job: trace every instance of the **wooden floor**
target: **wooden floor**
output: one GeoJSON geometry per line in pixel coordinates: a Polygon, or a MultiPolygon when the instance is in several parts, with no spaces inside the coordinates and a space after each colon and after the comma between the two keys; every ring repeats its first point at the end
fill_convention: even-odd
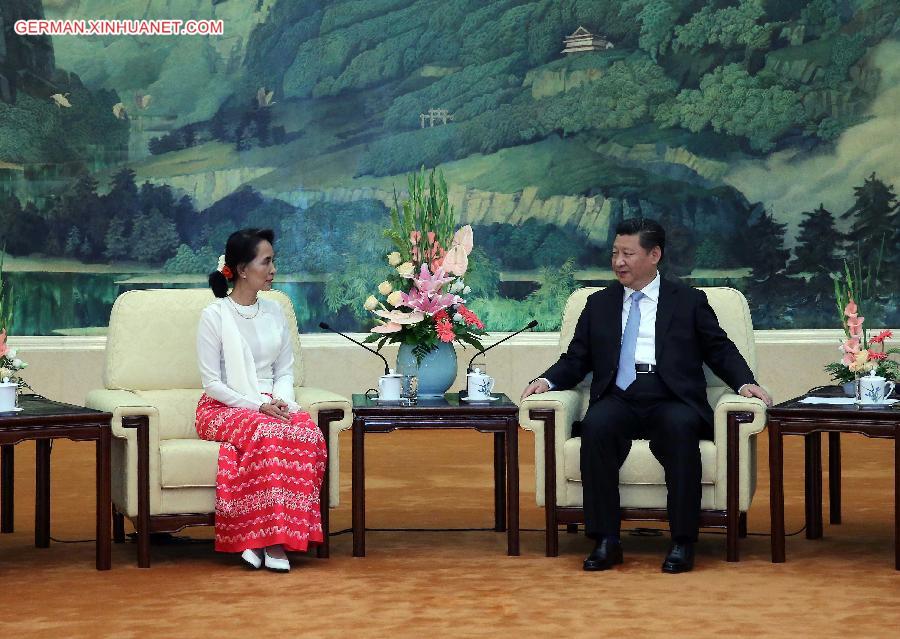
{"type": "MultiPolygon", "coordinates": [[[[893,443],[850,435],[843,438],[843,525],[825,525],[825,539],[809,541],[801,534],[787,539],[787,564],[769,562],[767,451],[764,437],[760,441],[759,485],[749,519],[750,538],[742,541],[740,563],[725,563],[724,535],[702,534],[695,572],[677,576],[660,574],[668,537],[624,535],[625,565],[607,573],[583,573],[580,565],[591,544],[580,535],[561,534],[560,558],[544,558],[543,512],[534,506],[533,438],[525,432],[521,438],[522,556],[507,558],[505,534],[483,530],[448,532],[369,532],[366,558],[352,558],[349,532],[333,536],[331,560],[297,555],[289,575],[242,569],[234,556],[214,553],[209,528],[190,531],[193,541],[153,548],[153,568],[137,569],[134,544],[114,545],[112,572],[94,571],[94,549],[91,543],[52,543],[49,549],[33,548],[34,443],[19,444],[16,457],[16,532],[0,536],[0,637],[219,637],[223,636],[400,637],[898,637],[900,625],[900,572],[893,570],[893,443]]],[[[476,432],[417,432],[367,438],[368,524],[371,528],[489,528],[492,524],[491,437],[476,432]]],[[[94,536],[93,445],[62,441],[52,452],[52,536],[75,541],[94,536]]],[[[802,444],[799,438],[786,438],[786,529],[793,532],[803,526],[802,444]]],[[[350,439],[342,435],[342,505],[332,513],[333,533],[350,527],[350,439]]]]}

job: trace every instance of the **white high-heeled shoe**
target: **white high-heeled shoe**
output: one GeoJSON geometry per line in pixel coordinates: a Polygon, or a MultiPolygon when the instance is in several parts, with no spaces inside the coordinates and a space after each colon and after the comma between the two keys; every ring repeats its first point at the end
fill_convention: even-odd
{"type": "Polygon", "coordinates": [[[267,547],[264,552],[264,564],[267,569],[278,572],[290,572],[290,563],[286,556],[282,558],[277,558],[270,555],[267,547]]]}
{"type": "Polygon", "coordinates": [[[255,569],[259,569],[263,563],[263,557],[264,551],[261,549],[246,549],[241,554],[241,559],[250,566],[255,569]]]}

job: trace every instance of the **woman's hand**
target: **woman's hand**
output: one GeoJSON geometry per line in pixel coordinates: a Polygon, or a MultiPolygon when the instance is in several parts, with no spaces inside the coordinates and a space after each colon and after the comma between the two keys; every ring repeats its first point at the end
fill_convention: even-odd
{"type": "Polygon", "coordinates": [[[273,397],[272,403],[280,409],[284,411],[284,414],[289,416],[291,411],[291,404],[286,401],[276,397],[273,397]]]}
{"type": "Polygon", "coordinates": [[[274,401],[262,404],[259,409],[260,412],[266,415],[286,422],[290,421],[289,412],[286,403],[280,400],[272,400],[274,401]]]}

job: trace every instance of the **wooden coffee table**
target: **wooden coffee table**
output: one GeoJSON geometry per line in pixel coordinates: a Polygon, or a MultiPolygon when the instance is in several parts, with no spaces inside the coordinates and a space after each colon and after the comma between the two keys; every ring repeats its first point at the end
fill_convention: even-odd
{"type": "Polygon", "coordinates": [[[504,394],[494,394],[500,398],[492,402],[469,403],[461,401],[458,393],[449,393],[438,399],[419,399],[416,405],[409,406],[393,404],[381,405],[364,395],[353,395],[352,500],[353,556],[365,557],[365,435],[371,433],[389,433],[399,429],[469,429],[494,435],[495,531],[507,531],[507,555],[519,555],[518,413],[518,407],[504,394]]]}
{"type": "Polygon", "coordinates": [[[783,470],[783,435],[803,435],[805,439],[805,486],[807,539],[816,539],[822,537],[822,492],[821,433],[828,432],[830,448],[830,487],[832,499],[831,523],[840,523],[840,433],[859,433],[869,437],[893,440],[895,449],[894,490],[895,532],[895,568],[900,571],[900,403],[887,407],[859,407],[855,405],[805,404],[799,403],[806,396],[844,396],[839,387],[825,387],[777,405],[768,410],[769,455],[770,467],[770,499],[772,534],[772,562],[785,562],[783,470]]]}
{"type": "Polygon", "coordinates": [[[51,439],[63,439],[96,441],[96,566],[98,570],[109,570],[111,565],[110,428],[112,414],[49,400],[36,396],[22,396],[19,402],[22,412],[0,412],[0,482],[0,533],[13,532],[14,496],[14,445],[24,440],[36,440],[35,547],[48,548],[50,540],[50,465],[51,439]]]}

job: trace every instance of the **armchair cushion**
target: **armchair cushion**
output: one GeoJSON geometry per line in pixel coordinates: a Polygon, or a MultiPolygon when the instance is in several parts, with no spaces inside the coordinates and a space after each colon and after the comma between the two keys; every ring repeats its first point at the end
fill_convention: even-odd
{"type": "Polygon", "coordinates": [[[215,488],[220,443],[196,439],[168,439],[160,442],[160,483],[162,488],[175,488],[198,487],[215,488]]]}
{"type": "MultiPolygon", "coordinates": [[[[665,485],[665,474],[663,468],[650,451],[649,440],[634,440],[629,454],[619,472],[619,484],[654,485],[665,485]]],[[[717,445],[710,440],[700,440],[701,467],[701,484],[714,484],[716,480],[717,445]]],[[[581,482],[580,458],[581,438],[573,438],[566,441],[564,447],[564,458],[565,476],[567,480],[581,482]]]]}

